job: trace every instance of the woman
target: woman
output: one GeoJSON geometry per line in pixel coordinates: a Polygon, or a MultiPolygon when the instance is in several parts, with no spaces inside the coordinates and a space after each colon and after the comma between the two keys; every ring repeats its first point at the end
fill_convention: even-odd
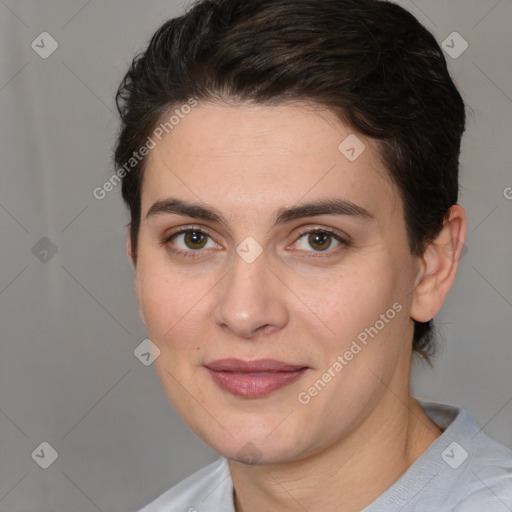
{"type": "Polygon", "coordinates": [[[429,360],[433,350],[432,319],[439,311],[454,280],[465,239],[466,215],[458,199],[458,161],[465,120],[464,104],[449,75],[443,54],[432,35],[409,13],[395,4],[376,0],[221,0],[199,2],[185,15],[165,23],[154,35],[147,50],[136,57],[116,96],[122,122],[114,157],[131,217],[127,249],[133,264],[141,315],[155,350],[155,365],[169,399],[191,429],[221,455],[219,460],[183,481],[142,510],[146,511],[231,511],[291,510],[356,512],[505,510],[512,507],[512,452],[484,435],[465,411],[441,404],[420,403],[410,395],[409,382],[412,355],[429,360]]]}

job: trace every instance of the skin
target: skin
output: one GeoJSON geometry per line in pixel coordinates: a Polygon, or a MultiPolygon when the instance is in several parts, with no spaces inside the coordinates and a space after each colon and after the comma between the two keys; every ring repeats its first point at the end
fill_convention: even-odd
{"type": "Polygon", "coordinates": [[[349,161],[337,148],[352,131],[328,111],[302,103],[276,106],[199,104],[149,153],[142,189],[142,215],[134,284],[149,337],[161,351],[154,364],[170,401],[193,431],[220,454],[228,458],[235,491],[235,505],[238,512],[269,510],[358,512],[393,484],[442,432],[429,418],[409,392],[413,319],[426,322],[438,313],[452,284],[465,239],[466,219],[463,207],[453,206],[440,234],[419,259],[409,252],[401,200],[379,157],[375,140],[356,134],[366,148],[355,161],[349,161]],[[226,356],[246,360],[269,358],[310,367],[301,379],[262,398],[237,397],[217,387],[204,364],[226,356]],[[281,208],[330,197],[347,199],[369,211],[373,218],[363,219],[345,215],[323,215],[299,219],[274,227],[274,214],[281,208]],[[298,402],[298,393],[306,391],[344,354],[362,331],[371,326],[397,302],[403,307],[307,405],[298,402]],[[145,216],[154,202],[172,197],[217,209],[226,218],[226,225],[168,213],[145,216]],[[161,240],[184,226],[209,231],[204,248],[187,245],[183,234],[162,245],[161,240]],[[327,236],[324,252],[303,232],[313,228],[331,229],[350,242],[346,246],[327,236]],[[253,263],[247,263],[235,250],[250,235],[264,251],[253,263]],[[194,258],[174,254],[169,248],[196,253],[194,258]],[[244,464],[247,449],[253,453],[253,465],[244,464]]]}

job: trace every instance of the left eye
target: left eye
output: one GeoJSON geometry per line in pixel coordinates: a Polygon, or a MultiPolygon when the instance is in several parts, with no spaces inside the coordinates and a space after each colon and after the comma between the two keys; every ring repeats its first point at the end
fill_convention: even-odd
{"type": "Polygon", "coordinates": [[[322,230],[313,230],[305,233],[300,236],[297,242],[297,245],[300,250],[308,251],[308,246],[314,249],[314,252],[322,252],[330,249],[333,244],[342,245],[345,241],[333,232],[322,230]]]}
{"type": "Polygon", "coordinates": [[[216,247],[216,245],[210,237],[209,235],[199,230],[186,230],[176,234],[172,237],[174,243],[180,251],[207,249],[216,247]]]}

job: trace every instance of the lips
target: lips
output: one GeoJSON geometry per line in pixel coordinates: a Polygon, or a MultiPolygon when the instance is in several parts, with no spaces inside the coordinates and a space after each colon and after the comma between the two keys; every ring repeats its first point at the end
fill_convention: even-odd
{"type": "Polygon", "coordinates": [[[302,365],[295,365],[272,359],[264,359],[248,361],[232,358],[211,361],[205,365],[215,383],[222,389],[234,395],[249,398],[255,398],[267,395],[296,381],[309,369],[302,365]]]}
{"type": "Polygon", "coordinates": [[[294,365],[271,359],[262,359],[250,361],[245,361],[233,358],[227,358],[213,361],[205,365],[208,368],[215,371],[225,371],[243,373],[274,372],[295,371],[305,367],[302,365],[294,365]]]}

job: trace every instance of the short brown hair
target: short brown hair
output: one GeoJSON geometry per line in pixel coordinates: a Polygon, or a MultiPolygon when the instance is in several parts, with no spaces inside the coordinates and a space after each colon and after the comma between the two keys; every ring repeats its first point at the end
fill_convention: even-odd
{"type": "MultiPolygon", "coordinates": [[[[201,0],[183,16],[169,20],[156,31],[145,51],[136,55],[117,92],[116,100],[121,119],[121,127],[115,149],[115,164],[122,167],[142,145],[169,110],[194,98],[199,101],[245,101],[271,105],[305,99],[331,109],[346,124],[356,131],[378,140],[382,159],[403,200],[408,239],[412,255],[419,256],[440,231],[449,209],[458,199],[458,167],[461,139],[465,126],[464,103],[448,72],[445,58],[433,35],[406,10],[391,2],[379,0],[201,0]]],[[[123,178],[122,193],[131,215],[130,228],[134,262],[137,257],[137,241],[141,212],[141,187],[145,157],[123,178]]],[[[414,322],[413,349],[428,361],[434,349],[432,322],[414,322]]]]}

